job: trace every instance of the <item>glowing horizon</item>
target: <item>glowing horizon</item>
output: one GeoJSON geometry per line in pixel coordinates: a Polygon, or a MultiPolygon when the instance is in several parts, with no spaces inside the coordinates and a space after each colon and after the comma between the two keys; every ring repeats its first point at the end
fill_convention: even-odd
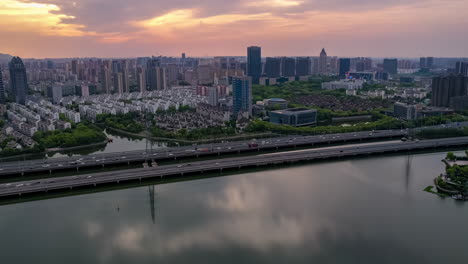
{"type": "Polygon", "coordinates": [[[459,57],[468,56],[468,51],[465,47],[468,42],[468,21],[461,10],[468,10],[468,2],[456,0],[384,0],[380,1],[366,0],[338,0],[332,1],[310,0],[235,0],[231,1],[215,0],[185,0],[172,2],[154,0],[112,1],[76,0],[72,2],[57,0],[3,0],[0,4],[0,52],[29,58],[90,57],[132,57],[154,55],[178,56],[183,52],[190,56],[245,56],[247,46],[260,45],[264,56],[317,56],[324,46],[330,55],[341,56],[406,57],[432,56],[439,57],[459,57]]]}

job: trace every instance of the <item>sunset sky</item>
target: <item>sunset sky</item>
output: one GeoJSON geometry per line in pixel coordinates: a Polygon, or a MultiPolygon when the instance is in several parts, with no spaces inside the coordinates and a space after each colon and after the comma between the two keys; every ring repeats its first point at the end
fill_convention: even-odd
{"type": "Polygon", "coordinates": [[[184,51],[189,56],[245,55],[247,45],[260,45],[264,56],[297,55],[318,55],[323,46],[329,54],[339,56],[409,57],[430,56],[445,57],[468,56],[468,0],[163,0],[0,0],[0,52],[25,57],[45,58],[70,57],[130,57],[155,55],[178,56],[184,51]]]}

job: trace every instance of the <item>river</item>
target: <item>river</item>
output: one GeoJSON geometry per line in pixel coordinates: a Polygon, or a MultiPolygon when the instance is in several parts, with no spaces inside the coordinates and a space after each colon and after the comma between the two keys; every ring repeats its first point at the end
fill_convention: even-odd
{"type": "Polygon", "coordinates": [[[466,227],[468,216],[467,204],[445,199],[422,191],[445,168],[440,161],[446,152],[405,156],[383,156],[309,164],[243,173],[229,176],[76,196],[9,205],[0,207],[0,258],[2,263],[124,263],[366,263],[465,263],[468,259],[466,227]]]}

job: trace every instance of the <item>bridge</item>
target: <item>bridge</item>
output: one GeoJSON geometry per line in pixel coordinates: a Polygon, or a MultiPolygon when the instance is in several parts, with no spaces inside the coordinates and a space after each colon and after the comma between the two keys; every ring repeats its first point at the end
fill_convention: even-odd
{"type": "Polygon", "coordinates": [[[137,169],[132,169],[117,171],[75,176],[70,176],[52,179],[35,180],[12,183],[0,184],[0,197],[12,197],[35,193],[43,193],[56,190],[69,190],[80,187],[94,187],[105,184],[119,183],[135,181],[141,181],[145,179],[170,177],[194,173],[215,172],[231,169],[239,169],[249,167],[271,166],[272,165],[326,159],[338,158],[385,153],[393,153],[397,152],[468,145],[468,137],[462,137],[458,138],[453,138],[432,140],[399,142],[384,142],[373,144],[364,144],[357,146],[341,146],[318,149],[313,149],[293,151],[277,153],[263,154],[254,156],[230,158],[169,165],[137,169]]]}
{"type": "Polygon", "coordinates": [[[83,168],[103,167],[113,165],[137,163],[141,163],[145,161],[177,160],[183,158],[197,158],[201,156],[219,156],[224,154],[259,151],[264,150],[277,150],[283,148],[289,148],[348,142],[401,137],[407,135],[408,130],[381,130],[375,131],[333,134],[310,136],[291,136],[254,140],[236,141],[202,145],[156,149],[151,152],[146,152],[145,150],[97,154],[84,156],[79,156],[34,160],[30,160],[11,162],[5,162],[0,164],[0,176],[9,175],[23,175],[35,173],[51,173],[59,171],[72,170],[79,170],[83,168]],[[254,147],[248,145],[254,142],[258,145],[254,147]]]}

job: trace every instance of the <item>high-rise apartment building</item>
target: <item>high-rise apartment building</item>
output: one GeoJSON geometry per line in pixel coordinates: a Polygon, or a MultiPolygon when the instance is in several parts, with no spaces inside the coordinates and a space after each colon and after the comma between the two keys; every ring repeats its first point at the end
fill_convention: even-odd
{"type": "Polygon", "coordinates": [[[347,72],[348,73],[350,70],[351,60],[348,58],[340,58],[339,61],[339,77],[341,78],[345,78],[347,72]]]}
{"type": "Polygon", "coordinates": [[[16,97],[16,102],[20,104],[25,105],[26,97],[28,90],[28,84],[27,80],[26,69],[22,60],[18,57],[13,57],[10,62],[9,65],[10,78],[11,88],[12,94],[16,97]]]}
{"type": "Polygon", "coordinates": [[[219,96],[218,89],[217,87],[207,87],[208,91],[207,90],[208,98],[208,103],[213,106],[217,106],[219,100],[219,96]]]}
{"type": "Polygon", "coordinates": [[[252,79],[248,75],[243,77],[233,77],[232,80],[233,107],[233,113],[236,118],[240,112],[248,112],[249,116],[252,114],[252,79]]]}
{"type": "Polygon", "coordinates": [[[396,59],[384,59],[383,63],[383,67],[384,71],[388,72],[389,74],[393,75],[398,73],[398,60],[396,59]]]}
{"type": "Polygon", "coordinates": [[[279,58],[268,57],[266,58],[265,67],[265,73],[267,77],[272,78],[280,77],[281,73],[281,59],[279,58]]]}
{"type": "Polygon", "coordinates": [[[115,72],[113,75],[113,93],[119,93],[119,94],[123,93],[123,76],[122,72],[115,72]]]}
{"type": "Polygon", "coordinates": [[[107,94],[111,92],[111,86],[112,88],[111,81],[111,75],[110,70],[107,66],[103,64],[101,67],[100,72],[100,76],[99,80],[101,84],[101,88],[102,92],[107,94]]]}
{"type": "Polygon", "coordinates": [[[432,83],[432,105],[439,107],[449,107],[452,98],[457,97],[466,96],[468,93],[468,77],[461,75],[451,75],[449,76],[444,76],[434,77],[432,83]]]}
{"type": "Polygon", "coordinates": [[[138,92],[142,92],[146,91],[146,80],[145,71],[142,67],[138,67],[136,72],[137,86],[137,90],[138,92]]]}
{"type": "Polygon", "coordinates": [[[421,57],[419,63],[419,67],[422,69],[432,69],[434,66],[434,58],[432,57],[421,57]]]}
{"type": "Polygon", "coordinates": [[[261,47],[253,46],[247,48],[247,76],[250,76],[252,79],[252,83],[254,84],[258,84],[262,72],[261,51],[261,47]]]}
{"type": "Polygon", "coordinates": [[[319,63],[319,73],[322,75],[326,75],[328,72],[328,59],[327,54],[324,48],[323,48],[320,54],[319,63]]]}
{"type": "Polygon", "coordinates": [[[307,76],[311,74],[311,61],[309,57],[300,57],[296,58],[296,75],[299,76],[307,76]]]}
{"type": "Polygon", "coordinates": [[[149,91],[156,90],[164,90],[167,88],[167,84],[166,69],[162,67],[161,66],[160,61],[158,58],[152,57],[152,58],[148,60],[147,64],[146,75],[146,80],[147,86],[149,91]]]}
{"type": "Polygon", "coordinates": [[[288,77],[295,76],[296,74],[296,63],[295,58],[285,57],[283,57],[281,63],[281,75],[284,76],[288,77]]]}

